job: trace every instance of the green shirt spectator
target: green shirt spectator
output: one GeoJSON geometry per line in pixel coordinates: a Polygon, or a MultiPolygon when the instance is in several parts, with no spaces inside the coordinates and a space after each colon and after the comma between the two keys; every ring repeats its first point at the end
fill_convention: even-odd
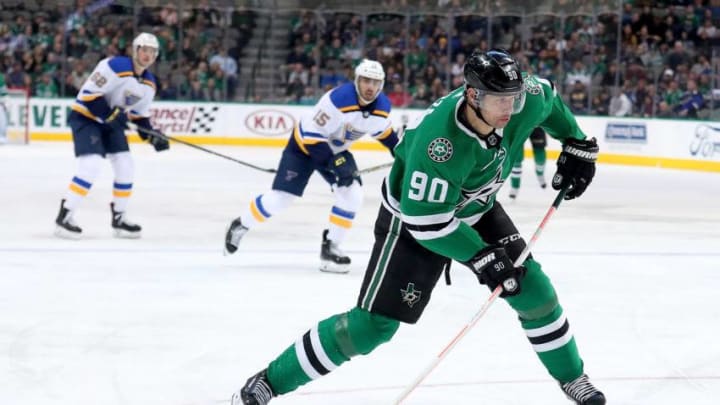
{"type": "Polygon", "coordinates": [[[59,91],[57,86],[55,82],[49,73],[44,73],[36,85],[35,90],[35,96],[39,97],[50,98],[54,98],[59,97],[59,91]]]}

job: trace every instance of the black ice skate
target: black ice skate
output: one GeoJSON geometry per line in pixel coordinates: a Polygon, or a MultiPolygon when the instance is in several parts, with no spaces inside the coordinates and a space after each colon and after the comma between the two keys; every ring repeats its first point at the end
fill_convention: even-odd
{"type": "Polygon", "coordinates": [[[119,212],[115,211],[114,207],[114,203],[110,203],[112,215],[112,226],[114,233],[114,237],[121,238],[136,239],[141,237],[141,226],[132,223],[126,220],[124,212],[119,212]]]}
{"type": "Polygon", "coordinates": [[[267,379],[267,373],[265,369],[257,374],[248,379],[244,387],[242,387],[239,391],[234,393],[231,399],[231,405],[267,405],[275,395],[267,379]]]}
{"type": "Polygon", "coordinates": [[[229,255],[235,253],[237,250],[240,242],[244,235],[248,232],[249,228],[248,228],[243,225],[240,217],[238,217],[229,225],[226,232],[224,248],[224,255],[229,255]]]}
{"type": "Polygon", "coordinates": [[[572,381],[561,385],[561,387],[568,397],[574,401],[578,405],[606,405],[606,400],[604,394],[595,388],[589,380],[588,375],[584,374],[572,381]]]}
{"type": "Polygon", "coordinates": [[[327,272],[344,274],[349,272],[349,266],[351,262],[350,258],[345,253],[340,250],[336,244],[327,238],[328,230],[324,230],[322,235],[323,239],[321,247],[321,260],[320,271],[327,272]]]}
{"type": "Polygon", "coordinates": [[[82,230],[74,221],[71,211],[65,208],[65,199],[62,199],[59,213],[55,221],[57,226],[55,231],[55,235],[62,238],[73,239],[79,239],[81,236],[82,230]]]}

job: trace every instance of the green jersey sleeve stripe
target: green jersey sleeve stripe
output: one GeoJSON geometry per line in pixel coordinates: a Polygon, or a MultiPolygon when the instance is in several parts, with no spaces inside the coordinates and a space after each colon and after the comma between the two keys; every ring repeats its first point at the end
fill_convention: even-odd
{"type": "Polygon", "coordinates": [[[454,211],[449,212],[436,214],[422,215],[417,216],[409,215],[403,213],[401,217],[404,222],[410,225],[425,225],[440,224],[447,223],[453,219],[454,215],[454,211]]]}
{"type": "Polygon", "coordinates": [[[442,238],[452,233],[457,230],[461,223],[460,221],[454,218],[448,223],[448,225],[436,230],[432,227],[414,227],[414,229],[408,226],[408,230],[413,237],[418,241],[423,240],[429,240],[442,238]]]}

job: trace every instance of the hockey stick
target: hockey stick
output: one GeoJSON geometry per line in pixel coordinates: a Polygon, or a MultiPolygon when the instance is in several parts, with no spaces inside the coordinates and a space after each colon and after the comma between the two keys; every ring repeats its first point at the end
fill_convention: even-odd
{"type": "Polygon", "coordinates": [[[157,131],[145,128],[133,124],[134,129],[145,134],[158,137],[185,145],[205,152],[237,163],[254,169],[268,173],[277,173],[276,169],[270,168],[265,168],[254,165],[214,151],[190,142],[183,140],[179,138],[164,134],[157,131]]]}
{"type": "MultiPolygon", "coordinates": [[[[502,292],[502,285],[499,285],[473,317],[457,334],[436,357],[422,372],[401,394],[394,402],[395,405],[401,404],[424,380],[458,343],[474,326],[487,311],[499,296],[502,292]]],[[[546,225],[549,220],[558,208],[565,196],[567,188],[560,190],[552,205],[548,210],[535,232],[520,255],[514,263],[516,267],[522,264],[529,255],[532,248],[535,244],[546,225]]]]}
{"type": "Polygon", "coordinates": [[[388,162],[379,165],[373,166],[360,170],[359,173],[362,174],[370,173],[376,171],[392,166],[394,162],[388,162]]]}

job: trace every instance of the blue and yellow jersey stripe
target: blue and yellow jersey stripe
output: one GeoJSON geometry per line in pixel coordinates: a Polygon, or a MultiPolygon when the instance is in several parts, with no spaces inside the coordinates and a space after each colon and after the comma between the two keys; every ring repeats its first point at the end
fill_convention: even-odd
{"type": "Polygon", "coordinates": [[[113,196],[116,197],[125,198],[130,197],[130,196],[132,192],[132,183],[119,183],[115,182],[113,185],[113,196]]]}
{"type": "Polygon", "coordinates": [[[92,186],[92,183],[86,181],[75,176],[73,177],[69,186],[69,189],[73,192],[82,196],[86,196],[89,192],[92,186]]]}
{"type": "Polygon", "coordinates": [[[345,210],[333,205],[329,218],[330,223],[331,223],[344,228],[351,228],[355,215],[355,213],[350,211],[345,210]]]}
{"type": "Polygon", "coordinates": [[[392,127],[388,127],[385,131],[381,132],[380,133],[373,136],[377,141],[383,140],[390,136],[393,132],[393,128],[392,127]]]}
{"type": "Polygon", "coordinates": [[[259,195],[255,200],[251,201],[250,206],[250,210],[254,218],[259,222],[263,222],[270,218],[271,214],[267,212],[263,206],[261,201],[262,195],[259,195]]]}
{"type": "Polygon", "coordinates": [[[77,101],[71,105],[71,109],[76,112],[94,121],[100,121],[98,117],[91,113],[90,111],[85,105],[78,101],[77,101]]]}
{"type": "Polygon", "coordinates": [[[346,113],[350,112],[359,111],[360,110],[360,106],[358,105],[351,105],[353,106],[348,106],[339,108],[339,111],[346,113]]]}
{"type": "Polygon", "coordinates": [[[327,142],[327,138],[325,138],[322,134],[307,131],[303,131],[300,123],[293,129],[293,138],[302,152],[309,155],[309,152],[305,146],[306,145],[312,145],[317,144],[323,142],[327,142]]]}

